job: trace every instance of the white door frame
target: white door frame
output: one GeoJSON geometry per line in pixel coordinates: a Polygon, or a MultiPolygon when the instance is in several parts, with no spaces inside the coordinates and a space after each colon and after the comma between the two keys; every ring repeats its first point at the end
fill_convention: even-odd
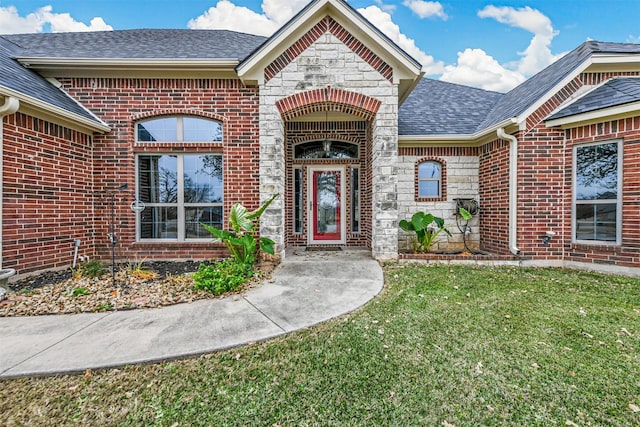
{"type": "Polygon", "coordinates": [[[346,178],[346,168],[342,165],[324,165],[320,166],[307,166],[307,181],[308,209],[307,213],[308,223],[308,244],[311,245],[327,244],[331,245],[340,244],[346,244],[346,178]],[[314,194],[313,173],[317,171],[336,171],[340,172],[340,235],[341,239],[337,240],[314,240],[314,220],[313,209],[315,193],[314,194]]]}

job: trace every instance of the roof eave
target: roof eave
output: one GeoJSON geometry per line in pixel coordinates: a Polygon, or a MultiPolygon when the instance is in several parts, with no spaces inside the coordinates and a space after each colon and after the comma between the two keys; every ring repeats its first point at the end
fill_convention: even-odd
{"type": "Polygon", "coordinates": [[[0,95],[9,96],[16,98],[20,101],[20,111],[30,115],[43,118],[70,128],[86,133],[106,133],[112,130],[106,123],[97,118],[93,120],[43,101],[6,87],[0,85],[0,95]]]}
{"type": "Polygon", "coordinates": [[[605,108],[555,119],[546,120],[544,124],[548,127],[560,127],[566,129],[586,125],[628,118],[640,115],[640,101],[622,105],[605,108]]]}
{"type": "Polygon", "coordinates": [[[450,134],[428,135],[400,135],[398,138],[399,146],[464,146],[475,147],[480,146],[497,138],[496,133],[499,128],[503,128],[505,132],[510,133],[518,130],[518,123],[516,118],[509,118],[495,125],[472,134],[450,134]]]}
{"type": "Polygon", "coordinates": [[[200,78],[215,75],[227,78],[238,78],[234,68],[239,64],[239,59],[205,59],[199,58],[187,59],[183,58],[169,59],[146,59],[106,58],[99,59],[93,58],[44,58],[22,57],[17,59],[23,66],[34,70],[44,77],[59,77],[63,75],[67,77],[85,77],[102,76],[145,77],[153,78],[190,76],[200,78]]]}

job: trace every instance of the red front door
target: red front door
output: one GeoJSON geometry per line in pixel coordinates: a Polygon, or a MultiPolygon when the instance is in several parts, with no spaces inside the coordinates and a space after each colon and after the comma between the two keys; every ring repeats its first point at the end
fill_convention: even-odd
{"type": "Polygon", "coordinates": [[[312,186],[311,190],[312,198],[312,228],[311,243],[340,243],[343,241],[342,228],[342,213],[341,188],[342,170],[313,170],[312,175],[312,186]]]}

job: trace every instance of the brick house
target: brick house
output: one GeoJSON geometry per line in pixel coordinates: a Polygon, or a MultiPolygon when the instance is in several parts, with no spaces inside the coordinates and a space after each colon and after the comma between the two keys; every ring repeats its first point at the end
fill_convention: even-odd
{"type": "Polygon", "coordinates": [[[369,248],[376,259],[395,259],[410,247],[408,236],[398,229],[398,221],[421,209],[445,218],[455,236],[439,242],[440,249],[459,248],[465,230],[467,246],[498,255],[515,256],[524,264],[581,267],[640,274],[640,76],[640,45],[587,42],[508,93],[502,94],[424,78],[420,65],[342,0],[314,0],[270,38],[219,30],[145,30],[0,36],[0,137],[1,149],[2,266],[24,274],[71,265],[77,240],[82,257],[109,258],[111,225],[116,229],[118,259],[203,259],[224,255],[223,247],[214,245],[199,223],[223,225],[231,205],[240,201],[251,210],[276,192],[281,195],[262,217],[260,233],[275,240],[280,257],[293,247],[323,245],[369,248]],[[455,227],[457,199],[474,199],[480,207],[467,228],[455,227]],[[136,199],[145,203],[143,211],[134,211],[136,199]]]}

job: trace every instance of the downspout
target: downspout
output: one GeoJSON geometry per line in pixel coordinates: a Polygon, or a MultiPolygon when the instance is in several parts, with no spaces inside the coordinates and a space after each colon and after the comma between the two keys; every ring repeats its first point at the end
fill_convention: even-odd
{"type": "Polygon", "coordinates": [[[497,129],[497,137],[506,140],[510,142],[509,178],[509,247],[511,252],[515,255],[520,255],[520,250],[517,246],[517,190],[517,177],[518,167],[517,163],[518,157],[518,141],[515,136],[505,133],[504,128],[501,127],[497,129]]]}
{"type": "Polygon", "coordinates": [[[4,100],[4,104],[0,108],[0,270],[2,267],[3,254],[2,244],[3,238],[2,234],[3,224],[3,182],[4,178],[3,171],[3,153],[4,149],[3,144],[3,120],[5,116],[13,114],[18,110],[20,104],[18,99],[7,95],[4,100]]]}

